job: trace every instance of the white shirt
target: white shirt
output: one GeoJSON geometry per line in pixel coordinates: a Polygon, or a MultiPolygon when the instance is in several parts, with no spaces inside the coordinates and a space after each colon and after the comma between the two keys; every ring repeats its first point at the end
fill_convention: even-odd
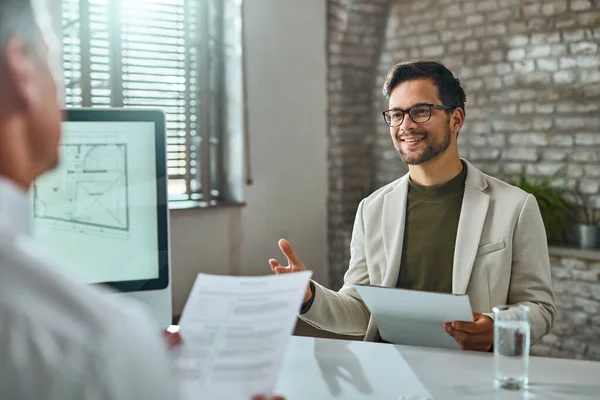
{"type": "Polygon", "coordinates": [[[110,292],[87,286],[57,272],[47,261],[36,246],[29,232],[29,203],[25,193],[7,180],[0,178],[0,398],[15,400],[90,400],[94,399],[125,400],[172,400],[178,397],[169,359],[159,330],[140,307],[123,299],[108,295],[110,292]]]}

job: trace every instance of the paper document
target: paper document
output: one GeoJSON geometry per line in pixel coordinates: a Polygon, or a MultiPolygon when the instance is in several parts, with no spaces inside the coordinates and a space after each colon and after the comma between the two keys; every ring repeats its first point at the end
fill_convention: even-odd
{"type": "Polygon", "coordinates": [[[256,277],[240,277],[199,274],[183,311],[180,322],[180,330],[184,344],[174,350],[174,362],[182,393],[186,399],[213,399],[248,400],[255,394],[270,394],[275,386],[282,361],[311,275],[310,271],[296,273],[256,277]]]}
{"type": "Polygon", "coordinates": [[[462,321],[473,322],[473,317],[468,296],[426,292],[357,284],[356,288],[374,318],[383,340],[396,344],[455,349],[460,349],[459,345],[443,328],[444,322],[462,321]]]}

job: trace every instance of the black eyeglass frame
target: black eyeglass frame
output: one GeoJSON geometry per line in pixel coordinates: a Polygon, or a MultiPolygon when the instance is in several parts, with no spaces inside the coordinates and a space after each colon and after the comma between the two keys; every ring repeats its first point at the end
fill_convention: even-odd
{"type": "Polygon", "coordinates": [[[433,108],[444,110],[454,110],[460,106],[448,106],[436,104],[426,103],[420,103],[414,105],[408,109],[404,110],[399,108],[395,108],[383,111],[382,115],[385,122],[389,127],[396,127],[400,126],[403,122],[406,115],[408,114],[412,121],[416,123],[424,123],[430,120],[432,115],[431,110],[433,108]],[[427,105],[429,108],[429,115],[427,119],[422,121],[416,121],[414,117],[412,116],[411,112],[414,108],[418,107],[422,107],[427,105]],[[386,118],[386,114],[392,111],[398,112],[399,111],[403,113],[402,118],[397,125],[391,125],[386,118]]]}

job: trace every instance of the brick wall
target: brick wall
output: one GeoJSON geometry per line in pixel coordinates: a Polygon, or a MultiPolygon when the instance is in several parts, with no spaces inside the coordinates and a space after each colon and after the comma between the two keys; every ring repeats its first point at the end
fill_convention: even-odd
{"type": "MultiPolygon", "coordinates": [[[[505,179],[514,178],[523,173],[529,176],[550,177],[560,186],[585,193],[590,203],[600,207],[600,0],[491,0],[469,1],[459,0],[415,1],[393,1],[377,72],[373,115],[378,124],[374,148],[376,156],[374,186],[382,186],[406,172],[392,145],[388,130],[377,113],[385,108],[386,102],[379,93],[387,71],[397,62],[413,58],[440,59],[463,81],[467,95],[466,121],[459,137],[460,154],[489,174],[505,179]]],[[[557,314],[555,327],[533,350],[534,354],[600,360],[600,263],[572,256],[552,258],[553,283],[557,298],[557,314]]]]}
{"type": "Polygon", "coordinates": [[[533,355],[569,358],[600,360],[600,258],[597,254],[593,254],[588,258],[583,258],[572,251],[561,251],[569,254],[553,254],[551,258],[553,285],[555,291],[557,312],[554,326],[551,332],[540,340],[532,349],[533,355]]]}
{"type": "MultiPolygon", "coordinates": [[[[331,288],[338,289],[348,265],[350,238],[355,209],[362,198],[405,173],[407,169],[396,153],[380,113],[387,105],[381,94],[385,73],[397,62],[414,58],[441,60],[463,80],[468,95],[466,124],[459,138],[460,154],[487,173],[506,179],[525,173],[530,176],[553,176],[557,184],[586,193],[593,204],[600,206],[600,0],[329,0],[329,212],[329,263],[331,288]]],[[[534,354],[574,358],[600,359],[600,260],[581,259],[573,254],[552,257],[552,268],[558,311],[555,329],[534,348],[534,354]]]]}
{"type": "Polygon", "coordinates": [[[328,240],[329,250],[329,285],[335,289],[341,287],[343,274],[347,268],[349,259],[349,247],[355,212],[358,204],[372,189],[372,177],[374,173],[371,162],[372,156],[372,145],[375,138],[375,125],[371,112],[373,101],[372,88],[375,84],[377,64],[390,0],[331,0],[328,4],[328,51],[329,141],[328,152],[329,174],[329,194],[328,198],[329,226],[328,240]]]}
{"type": "MultiPolygon", "coordinates": [[[[577,188],[589,195],[592,203],[600,207],[600,0],[489,0],[471,1],[457,0],[415,1],[394,1],[387,27],[374,90],[378,94],[387,71],[397,62],[413,58],[437,59],[442,61],[463,81],[467,94],[466,123],[459,137],[461,155],[486,172],[502,178],[511,178],[523,173],[532,176],[552,176],[557,184],[570,188],[577,188]]],[[[376,162],[375,186],[382,186],[407,170],[396,155],[387,128],[376,114],[378,125],[375,152],[379,156],[376,162]]],[[[380,94],[374,103],[374,114],[386,106],[380,94]]]]}

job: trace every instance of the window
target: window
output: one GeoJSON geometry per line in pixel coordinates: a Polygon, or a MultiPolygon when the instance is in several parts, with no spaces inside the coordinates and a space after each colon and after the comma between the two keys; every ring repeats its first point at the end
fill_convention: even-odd
{"type": "Polygon", "coordinates": [[[142,107],[161,108],[167,115],[167,146],[170,201],[193,200],[212,203],[224,200],[225,184],[224,169],[224,137],[228,130],[225,119],[230,88],[226,88],[225,79],[231,66],[225,64],[235,55],[241,71],[241,1],[203,0],[62,0],[61,7],[63,42],[63,67],[65,79],[65,103],[67,107],[142,107]],[[227,18],[230,23],[233,14],[236,23],[225,32],[224,25],[227,18]]]}

